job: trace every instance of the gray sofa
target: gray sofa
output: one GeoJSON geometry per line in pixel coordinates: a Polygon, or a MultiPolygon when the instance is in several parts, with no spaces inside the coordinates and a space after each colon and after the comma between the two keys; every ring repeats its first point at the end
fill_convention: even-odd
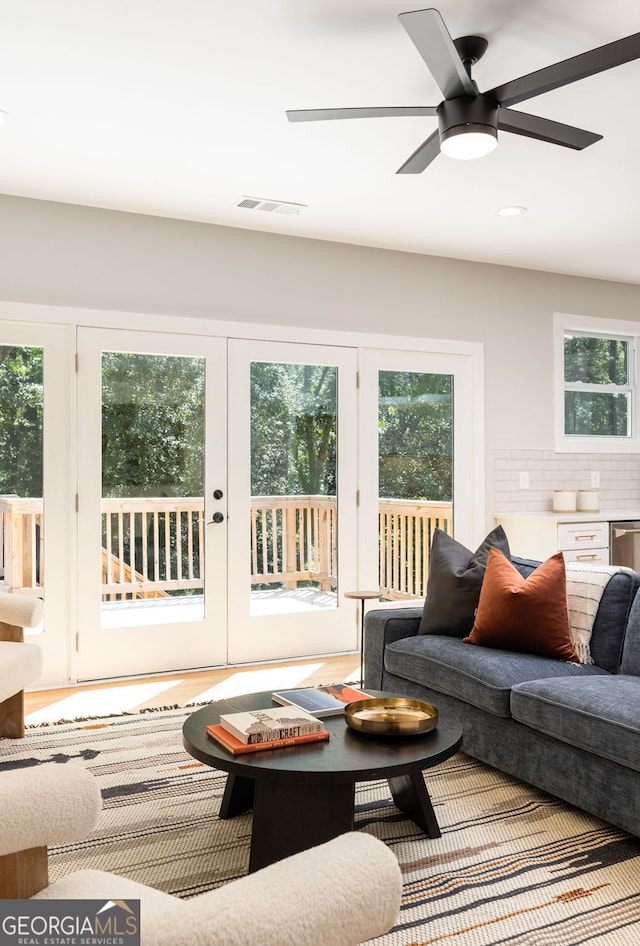
{"type": "MultiPolygon", "coordinates": [[[[640,574],[627,569],[610,578],[600,602],[592,631],[591,648],[594,664],[576,664],[556,659],[472,645],[458,637],[419,633],[422,608],[371,609],[365,622],[365,688],[376,688],[436,704],[442,717],[458,721],[463,728],[463,752],[550,793],[640,837],[640,594],[640,574]]],[[[540,563],[515,557],[511,561],[526,578],[540,563]]]]}

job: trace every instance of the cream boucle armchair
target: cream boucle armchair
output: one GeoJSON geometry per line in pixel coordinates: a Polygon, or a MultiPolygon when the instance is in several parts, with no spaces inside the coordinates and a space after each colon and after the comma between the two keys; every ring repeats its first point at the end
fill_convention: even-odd
{"type": "Polygon", "coordinates": [[[42,600],[36,597],[16,595],[0,591],[0,737],[19,738],[24,737],[24,689],[38,678],[42,671],[42,657],[41,648],[36,644],[24,643],[24,627],[36,627],[42,619],[44,608],[42,600]]]}
{"type": "Polygon", "coordinates": [[[397,859],[382,842],[367,834],[352,832],[273,864],[257,872],[186,901],[181,900],[128,879],[97,870],[82,870],[47,885],[47,845],[77,840],[90,832],[98,821],[101,805],[97,784],[89,772],[74,763],[44,765],[0,773],[0,898],[141,900],[141,941],[144,946],[323,946],[354,946],[388,931],[398,919],[402,882],[397,859]]]}

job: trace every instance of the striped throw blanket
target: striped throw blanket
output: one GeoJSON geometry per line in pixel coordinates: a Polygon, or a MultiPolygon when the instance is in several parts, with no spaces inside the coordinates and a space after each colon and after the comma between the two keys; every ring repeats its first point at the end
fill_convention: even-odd
{"type": "Polygon", "coordinates": [[[613,575],[625,570],[623,567],[594,565],[570,562],[566,564],[567,598],[570,632],[575,651],[580,662],[586,664],[593,664],[590,648],[592,629],[601,599],[607,584],[613,575]]]}

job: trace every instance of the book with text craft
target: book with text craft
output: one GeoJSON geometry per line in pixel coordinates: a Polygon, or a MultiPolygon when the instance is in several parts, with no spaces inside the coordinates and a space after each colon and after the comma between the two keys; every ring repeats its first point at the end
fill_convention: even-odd
{"type": "Polygon", "coordinates": [[[280,739],[292,738],[322,731],[323,725],[318,719],[298,707],[288,705],[229,714],[220,715],[220,725],[244,744],[253,744],[280,739]]]}
{"type": "Polygon", "coordinates": [[[275,691],[272,695],[274,702],[284,705],[295,706],[318,718],[327,716],[340,715],[347,704],[358,700],[371,698],[369,694],[355,687],[345,684],[334,684],[286,690],[275,691]]]}
{"type": "Polygon", "coordinates": [[[252,753],[263,750],[284,748],[318,742],[328,741],[330,734],[326,729],[300,736],[249,744],[243,743],[220,725],[208,725],[206,729],[209,736],[225,749],[234,755],[252,753]]]}

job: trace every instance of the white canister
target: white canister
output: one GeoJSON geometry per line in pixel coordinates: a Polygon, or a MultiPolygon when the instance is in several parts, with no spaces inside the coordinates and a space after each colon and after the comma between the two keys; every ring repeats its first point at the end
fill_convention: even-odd
{"type": "Polygon", "coordinates": [[[553,490],[553,510],[559,512],[569,512],[576,511],[577,494],[575,490],[553,490]]]}
{"type": "Polygon", "coordinates": [[[588,489],[586,490],[578,490],[576,498],[576,507],[577,511],[586,512],[599,512],[599,490],[588,489]]]}

